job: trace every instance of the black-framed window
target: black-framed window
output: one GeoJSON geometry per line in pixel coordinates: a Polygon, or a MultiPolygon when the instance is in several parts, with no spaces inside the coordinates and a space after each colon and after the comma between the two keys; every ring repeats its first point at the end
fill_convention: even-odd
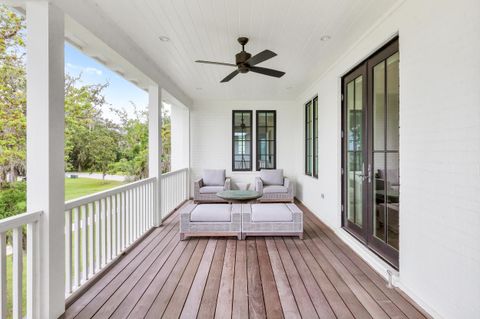
{"type": "Polygon", "coordinates": [[[318,177],[318,97],[313,98],[313,175],[314,177],[318,177]]]}
{"type": "Polygon", "coordinates": [[[305,174],[314,177],[318,177],[318,96],[309,101],[305,105],[305,174]]]}
{"type": "Polygon", "coordinates": [[[310,101],[305,104],[305,174],[311,176],[313,170],[312,166],[313,162],[312,157],[313,159],[312,141],[313,135],[312,137],[313,125],[313,112],[312,101],[310,101]]]}
{"type": "Polygon", "coordinates": [[[276,169],[276,111],[256,111],[256,118],[256,164],[257,170],[264,169],[276,169]]]}
{"type": "Polygon", "coordinates": [[[252,121],[253,115],[252,111],[244,110],[234,110],[232,114],[232,171],[252,171],[252,121]]]}

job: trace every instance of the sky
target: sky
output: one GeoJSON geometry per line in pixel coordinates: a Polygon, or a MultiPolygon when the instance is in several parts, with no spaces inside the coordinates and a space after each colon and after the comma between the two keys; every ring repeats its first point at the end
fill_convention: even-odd
{"type": "Polygon", "coordinates": [[[103,111],[104,117],[118,123],[118,119],[116,115],[110,111],[110,107],[117,109],[125,109],[131,117],[135,108],[131,105],[131,101],[136,105],[138,110],[146,110],[148,103],[148,94],[144,91],[98,62],[83,53],[70,44],[65,43],[65,72],[70,75],[75,76],[82,74],[81,79],[81,84],[102,84],[108,82],[109,86],[104,91],[106,101],[112,106],[106,105],[103,111]]]}

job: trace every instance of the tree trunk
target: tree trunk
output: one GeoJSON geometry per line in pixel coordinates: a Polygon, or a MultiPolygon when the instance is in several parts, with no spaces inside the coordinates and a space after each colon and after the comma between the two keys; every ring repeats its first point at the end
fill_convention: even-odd
{"type": "Polygon", "coordinates": [[[15,182],[16,180],[16,173],[15,166],[12,162],[10,165],[10,176],[11,182],[15,182]]]}

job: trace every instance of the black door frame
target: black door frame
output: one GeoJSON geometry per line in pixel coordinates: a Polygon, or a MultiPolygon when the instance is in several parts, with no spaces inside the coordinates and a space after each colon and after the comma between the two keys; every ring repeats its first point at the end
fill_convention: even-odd
{"type": "Polygon", "coordinates": [[[396,37],[374,53],[348,73],[342,77],[342,96],[341,119],[342,139],[341,174],[342,222],[342,228],[351,234],[368,248],[378,255],[394,267],[398,269],[399,265],[399,251],[377,238],[373,234],[373,223],[374,219],[373,210],[373,196],[375,196],[374,183],[370,182],[374,178],[373,169],[373,73],[373,68],[379,63],[385,60],[399,51],[399,44],[398,37],[396,37]],[[346,131],[347,118],[348,114],[347,109],[347,94],[346,85],[360,75],[364,75],[363,89],[364,95],[363,97],[364,109],[362,121],[364,126],[363,135],[362,155],[366,162],[364,168],[369,177],[362,182],[362,202],[363,222],[361,227],[349,221],[347,215],[348,214],[346,202],[347,198],[347,167],[346,158],[348,142],[346,131]],[[366,166],[370,165],[371,169],[369,173],[367,167],[366,166]]]}
{"type": "MultiPolygon", "coordinates": [[[[362,133],[362,157],[366,158],[367,150],[364,146],[364,141],[368,133],[365,129],[366,127],[367,93],[367,85],[365,85],[367,79],[366,66],[365,64],[358,66],[342,78],[342,96],[343,100],[342,105],[342,226],[355,236],[359,240],[366,244],[366,228],[359,226],[353,222],[349,221],[347,214],[346,195],[348,191],[347,187],[348,185],[346,178],[347,178],[347,164],[348,142],[348,137],[345,130],[347,123],[348,112],[346,112],[348,96],[347,95],[347,84],[361,76],[363,77],[362,96],[363,111],[362,114],[362,126],[364,129],[362,133]]],[[[366,199],[366,183],[364,179],[362,183],[362,202],[364,203],[366,199]]],[[[364,226],[367,221],[366,219],[362,218],[362,226],[364,226]]],[[[362,212],[363,217],[365,216],[365,212],[362,212]]]]}

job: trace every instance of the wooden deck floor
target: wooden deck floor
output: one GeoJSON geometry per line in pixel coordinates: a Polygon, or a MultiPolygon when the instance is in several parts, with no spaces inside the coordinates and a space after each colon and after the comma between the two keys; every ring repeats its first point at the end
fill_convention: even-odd
{"type": "Polygon", "coordinates": [[[429,318],[420,308],[407,299],[397,290],[387,288],[385,281],[350,249],[330,230],[303,207],[305,214],[305,240],[284,237],[262,238],[249,238],[244,241],[216,238],[179,241],[178,226],[178,216],[172,215],[161,228],[156,229],[125,256],[71,305],[66,309],[65,318],[246,318],[429,318]]]}

